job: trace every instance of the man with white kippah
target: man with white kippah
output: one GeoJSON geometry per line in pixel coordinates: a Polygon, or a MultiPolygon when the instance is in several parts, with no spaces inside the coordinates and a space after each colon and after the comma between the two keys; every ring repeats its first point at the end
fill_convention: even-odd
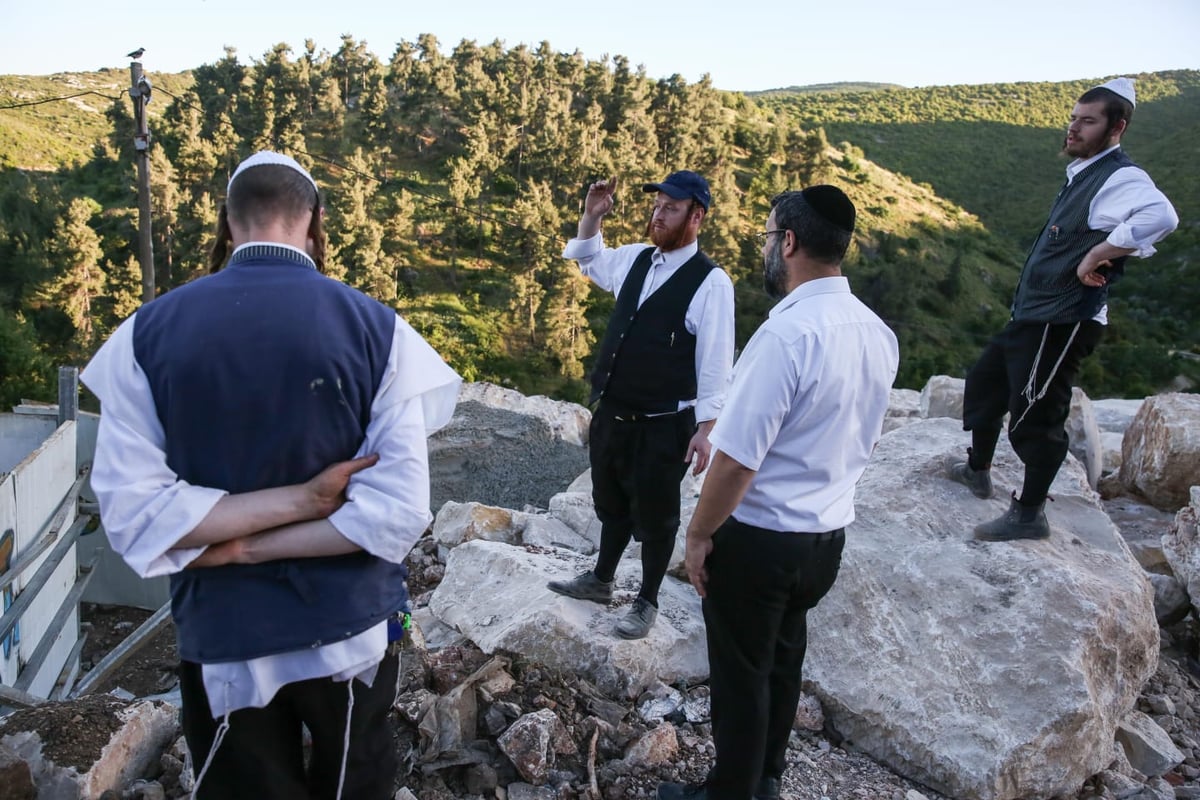
{"type": "Polygon", "coordinates": [[[81,377],[102,403],[92,480],[106,533],[116,551],[142,576],[169,575],[179,649],[183,729],[197,774],[195,798],[392,798],[398,763],[387,718],[399,685],[399,642],[408,601],[404,557],[431,521],[426,436],[450,420],[461,379],[394,310],[322,274],[325,250],[320,190],[308,171],[287,155],[262,151],[241,162],[229,183],[206,276],[154,299],[123,323],[88,365],[81,377]],[[303,729],[311,734],[311,752],[305,759],[303,729]]]}
{"type": "Polygon", "coordinates": [[[1085,92],[1074,105],[1064,142],[1064,154],[1073,157],[1044,227],[1029,252],[1015,291],[1010,322],[986,347],[965,381],[963,424],[973,437],[966,459],[952,457],[946,465],[948,477],[967,486],[979,498],[993,497],[990,466],[1006,412],[1009,416],[1009,440],[1025,467],[1020,497],[1014,490],[1006,513],[975,528],[975,537],[989,542],[1049,538],[1051,529],[1043,508],[1052,483],[1069,449],[1065,423],[1069,414],[1073,382],[1085,357],[1098,345],[1107,321],[1108,287],[1122,276],[1127,258],[1152,256],[1155,244],[1177,227],[1179,218],[1168,200],[1120,148],[1137,101],[1133,81],[1121,76],[1085,92]]]}

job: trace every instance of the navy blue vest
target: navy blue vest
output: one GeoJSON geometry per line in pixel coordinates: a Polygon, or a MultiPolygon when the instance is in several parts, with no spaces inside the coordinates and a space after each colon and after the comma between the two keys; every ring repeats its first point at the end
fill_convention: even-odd
{"type": "Polygon", "coordinates": [[[680,401],[696,399],[697,393],[695,359],[696,337],[687,330],[685,323],[687,310],[696,292],[711,270],[719,268],[701,251],[682,265],[639,308],[637,304],[650,266],[654,247],[647,247],[636,259],[619,292],[592,374],[592,402],[600,398],[613,406],[630,412],[659,413],[676,411],[680,401]]]}
{"type": "MultiPolygon", "coordinates": [[[[138,310],[134,333],[134,355],[147,377],[165,434],[168,464],[185,482],[239,493],[304,482],[332,463],[353,457],[364,438],[371,407],[390,354],[396,316],[390,308],[312,269],[312,264],[286,248],[255,246],[238,251],[224,270],[173,290],[138,310]]],[[[407,605],[406,568],[360,551],[350,555],[185,570],[171,577],[172,609],[183,659],[205,663],[242,660],[318,646],[359,634],[407,605]]]]}

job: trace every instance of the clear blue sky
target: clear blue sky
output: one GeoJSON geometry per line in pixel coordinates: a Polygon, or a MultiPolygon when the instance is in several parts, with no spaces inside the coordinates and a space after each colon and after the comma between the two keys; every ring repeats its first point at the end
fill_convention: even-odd
{"type": "Polygon", "coordinates": [[[95,0],[0,0],[0,74],[37,74],[127,66],[126,51],[145,46],[144,66],[150,71],[180,71],[220,59],[224,45],[234,46],[244,63],[261,57],[274,43],[287,42],[299,53],[306,38],[333,52],[346,32],[387,61],[397,42],[432,32],[447,55],[463,38],[485,44],[499,38],[507,47],[548,41],[556,51],[581,51],[589,60],[621,53],[655,79],[678,73],[691,82],[708,72],[719,89],[748,90],[840,81],[874,81],[916,86],[1024,81],[1057,81],[1178,68],[1200,68],[1200,0],[1086,0],[1074,4],[1041,0],[806,0],[749,2],[700,0],[515,0],[390,0],[294,0],[282,4],[248,0],[164,0],[158,3],[100,3],[95,0]]]}

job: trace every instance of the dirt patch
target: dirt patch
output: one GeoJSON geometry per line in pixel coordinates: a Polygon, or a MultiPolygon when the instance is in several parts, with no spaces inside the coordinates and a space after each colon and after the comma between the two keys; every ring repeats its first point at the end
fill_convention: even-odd
{"type": "MultiPolygon", "coordinates": [[[[120,688],[139,698],[169,692],[177,685],[179,662],[174,625],[169,623],[145,643],[109,677],[92,689],[94,693],[108,692],[120,688]]],[[[81,678],[149,618],[153,612],[131,607],[90,604],[81,604],[81,630],[88,636],[81,654],[81,678]]]]}
{"type": "Polygon", "coordinates": [[[102,751],[122,725],[117,713],[128,705],[127,701],[108,695],[90,695],[68,703],[50,703],[35,708],[16,711],[0,720],[0,737],[7,731],[32,731],[37,733],[43,744],[42,755],[61,767],[73,767],[80,773],[86,773],[99,758],[102,751]]]}

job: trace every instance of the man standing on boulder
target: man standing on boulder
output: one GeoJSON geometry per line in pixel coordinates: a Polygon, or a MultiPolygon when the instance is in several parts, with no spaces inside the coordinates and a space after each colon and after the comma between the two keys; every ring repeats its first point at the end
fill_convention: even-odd
{"type": "Polygon", "coordinates": [[[851,292],[840,266],[852,238],[856,215],[852,202],[836,186],[820,185],[776,196],[763,233],[764,282],[771,297],[782,298],[746,346],[735,367],[725,409],[711,434],[714,457],[687,534],[686,566],[690,580],[701,597],[707,635],[715,764],[702,785],[659,784],[658,799],[778,800],[788,740],[797,710],[807,638],[806,615],[835,584],[845,538],[844,527],[854,520],[854,489],[880,436],[899,359],[897,339],[889,328],[851,292]]]}
{"type": "Polygon", "coordinates": [[[1020,273],[1009,324],[989,342],[966,378],[962,426],[973,434],[966,459],[950,459],[946,474],[986,500],[994,493],[989,471],[1006,412],[1009,416],[1009,440],[1025,467],[1021,496],[1013,492],[1007,513],[975,528],[975,538],[992,541],[1048,538],[1051,530],[1043,508],[1052,483],[1069,450],[1065,424],[1069,414],[1073,382],[1085,357],[1098,345],[1107,321],[1108,286],[1121,277],[1128,256],[1147,257],[1155,252],[1153,245],[1175,229],[1179,220],[1172,206],[1146,173],[1134,164],[1119,146],[1132,117],[1136,101],[1133,80],[1119,77],[1083,93],[1072,110],[1063,149],[1074,160],[1066,167],[1066,179],[1020,273]]]}
{"type": "Polygon", "coordinates": [[[91,481],[111,545],[140,576],[170,575],[172,608],[181,657],[182,728],[197,769],[196,798],[392,798],[398,762],[387,718],[399,683],[398,614],[407,606],[405,556],[431,520],[426,436],[452,415],[460,380],[423,339],[389,307],[320,274],[325,248],[320,192],[311,175],[291,157],[262,151],[241,162],[229,183],[210,262],[215,273],[180,287],[145,305],[122,324],[85,369],[82,378],[101,400],[102,411],[91,481]],[[311,734],[311,755],[304,757],[303,728],[311,734]]]}
{"type": "Polygon", "coordinates": [[[733,289],[729,276],[698,249],[697,236],[712,199],[706,179],[691,171],[676,171],[660,183],[643,184],[642,191],[656,194],[647,232],[654,246],[638,244],[606,249],[600,230],[602,218],[613,209],[616,178],[591,184],[575,238],[566,245],[562,257],[578,260],[583,273],[617,298],[592,375],[592,402],[596,404],[588,438],[595,508],[603,527],[596,567],[571,580],[549,582],[550,590],[575,598],[604,603],[610,602],[617,565],[631,538],[641,542],[642,586],[628,613],[617,623],[616,634],[627,639],[645,638],[657,616],[659,590],[666,573],[680,521],[680,484],[690,462],[696,475],[708,466],[710,450],[708,435],[721,408],[732,359],[734,338],[733,289]]]}

